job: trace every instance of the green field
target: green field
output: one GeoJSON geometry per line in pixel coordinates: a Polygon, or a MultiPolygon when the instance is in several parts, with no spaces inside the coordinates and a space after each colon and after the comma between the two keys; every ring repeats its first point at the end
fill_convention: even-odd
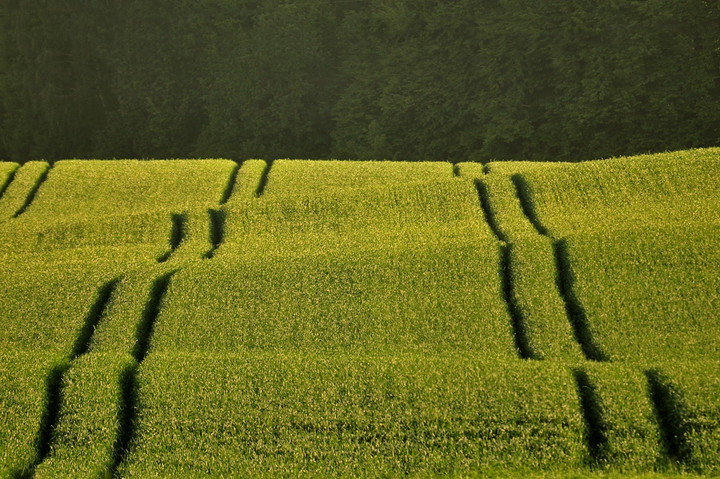
{"type": "Polygon", "coordinates": [[[514,162],[466,163],[295,161],[136,160],[0,163],[0,477],[116,477],[535,476],[554,477],[720,475],[720,148],[567,164],[514,162]]]}

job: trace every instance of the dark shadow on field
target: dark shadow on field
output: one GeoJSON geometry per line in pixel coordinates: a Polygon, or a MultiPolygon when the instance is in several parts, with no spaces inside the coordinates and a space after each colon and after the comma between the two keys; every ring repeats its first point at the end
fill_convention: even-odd
{"type": "Polygon", "coordinates": [[[674,386],[662,372],[657,369],[652,369],[645,372],[648,380],[648,393],[652,403],[657,423],[660,430],[664,451],[669,459],[683,464],[688,462],[692,453],[692,449],[687,439],[689,431],[686,409],[681,392],[674,386]]]}
{"type": "Polygon", "coordinates": [[[274,161],[270,160],[266,162],[266,166],[261,175],[255,195],[258,198],[262,196],[267,185],[269,175],[274,161]]]}
{"type": "Polygon", "coordinates": [[[98,324],[105,312],[113,294],[120,280],[117,278],[103,284],[99,289],[95,301],[87,315],[83,326],[74,344],[71,359],[75,359],[84,354],[88,351],[92,336],[98,324]]]}
{"type": "Polygon", "coordinates": [[[24,469],[11,474],[11,477],[23,479],[29,479],[33,477],[38,466],[46,459],[50,452],[53,439],[59,418],[59,414],[63,398],[62,384],[64,375],[69,367],[69,362],[63,362],[53,367],[46,378],[45,385],[44,405],[37,436],[35,440],[36,455],[34,460],[24,469]]]}
{"type": "Polygon", "coordinates": [[[512,266],[512,245],[508,244],[501,244],[500,248],[501,252],[501,259],[500,272],[502,280],[502,285],[503,295],[512,324],[516,348],[519,354],[522,359],[543,359],[533,350],[529,340],[527,328],[527,320],[522,310],[518,304],[514,288],[514,280],[512,266]]]}
{"type": "Polygon", "coordinates": [[[500,228],[495,217],[495,213],[491,207],[488,193],[486,185],[480,180],[476,180],[474,182],[478,195],[480,203],[486,222],[498,241],[507,242],[507,238],[500,228]]]}
{"type": "Polygon", "coordinates": [[[167,261],[183,241],[187,230],[187,220],[188,222],[187,214],[183,213],[184,214],[171,214],[171,221],[172,223],[169,241],[170,249],[159,258],[157,262],[161,263],[167,261]]]}
{"type": "Polygon", "coordinates": [[[538,233],[544,236],[549,236],[547,228],[541,223],[535,209],[531,188],[522,174],[513,174],[511,179],[516,189],[516,194],[520,202],[521,207],[524,214],[529,220],[538,233]]]}
{"type": "Polygon", "coordinates": [[[120,388],[120,403],[118,413],[118,432],[114,446],[113,461],[109,471],[110,477],[116,477],[119,466],[124,462],[136,434],[137,422],[138,395],[137,372],[140,365],[147,355],[156,320],[162,308],[164,300],[171,278],[177,271],[172,271],[157,278],[152,284],[149,297],[136,333],[136,343],[133,349],[133,355],[135,362],[128,365],[121,374],[119,382],[120,388]]]}
{"type": "Polygon", "coordinates": [[[160,312],[165,295],[169,286],[171,278],[175,273],[175,270],[159,277],[153,282],[148,300],[136,332],[136,341],[132,355],[138,363],[142,362],[147,354],[150,344],[151,337],[154,329],[155,322],[160,312]]]}
{"type": "Polygon", "coordinates": [[[221,209],[208,209],[210,229],[209,229],[211,248],[203,257],[207,259],[211,259],[224,240],[225,234],[225,228],[227,213],[221,209]]]}
{"type": "Polygon", "coordinates": [[[118,413],[118,430],[116,439],[113,450],[113,461],[109,469],[109,477],[117,477],[117,472],[119,467],[127,457],[131,444],[136,433],[137,424],[137,402],[138,398],[137,383],[137,374],[138,364],[134,363],[127,366],[120,376],[119,384],[120,388],[120,401],[118,413]]]}
{"type": "Polygon", "coordinates": [[[563,239],[553,242],[557,273],[556,280],[558,289],[565,304],[566,312],[574,331],[575,337],[587,359],[601,362],[611,360],[608,356],[595,341],[590,326],[586,313],[574,290],[575,277],[572,270],[571,261],[567,245],[567,241],[563,239]]]}
{"type": "Polygon", "coordinates": [[[236,163],[231,174],[225,189],[220,200],[219,204],[222,205],[226,203],[233,194],[240,166],[236,163]]]}
{"type": "Polygon", "coordinates": [[[20,168],[19,167],[17,168],[11,172],[6,181],[3,185],[0,185],[0,201],[5,192],[10,186],[13,181],[14,180],[17,173],[20,168]]]}
{"type": "Polygon", "coordinates": [[[607,434],[608,426],[604,418],[604,413],[601,400],[594,385],[585,370],[579,368],[572,370],[575,380],[585,425],[585,438],[590,458],[589,465],[594,466],[599,466],[608,459],[609,453],[609,444],[607,434]]]}
{"type": "Polygon", "coordinates": [[[25,212],[29,207],[33,201],[40,188],[47,178],[50,172],[53,167],[52,163],[45,171],[41,174],[36,183],[31,189],[28,194],[24,203],[12,217],[16,218],[25,212]]]}
{"type": "Polygon", "coordinates": [[[511,323],[516,349],[521,359],[540,359],[539,355],[534,352],[530,344],[527,328],[527,320],[518,304],[515,292],[512,265],[512,245],[507,242],[507,238],[500,228],[495,217],[495,213],[491,205],[486,185],[480,180],[474,181],[485,220],[491,230],[498,241],[500,250],[499,273],[503,297],[511,323]]]}

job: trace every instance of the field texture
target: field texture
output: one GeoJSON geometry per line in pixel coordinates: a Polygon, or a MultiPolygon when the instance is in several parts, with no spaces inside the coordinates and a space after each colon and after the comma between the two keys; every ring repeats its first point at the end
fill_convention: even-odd
{"type": "Polygon", "coordinates": [[[526,476],[720,475],[720,218],[720,148],[569,164],[352,162],[285,160],[80,161],[0,163],[0,477],[107,477],[526,476]]]}

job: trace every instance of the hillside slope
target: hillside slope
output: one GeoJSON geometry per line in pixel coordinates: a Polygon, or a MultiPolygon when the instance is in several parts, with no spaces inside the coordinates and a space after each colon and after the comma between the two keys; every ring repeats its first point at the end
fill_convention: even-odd
{"type": "Polygon", "coordinates": [[[0,327],[0,476],[76,477],[371,476],[557,475],[720,473],[720,325],[715,318],[720,296],[720,148],[570,164],[509,162],[478,164],[248,160],[240,165],[228,160],[136,161],[62,161],[55,163],[0,164],[0,327]]]}

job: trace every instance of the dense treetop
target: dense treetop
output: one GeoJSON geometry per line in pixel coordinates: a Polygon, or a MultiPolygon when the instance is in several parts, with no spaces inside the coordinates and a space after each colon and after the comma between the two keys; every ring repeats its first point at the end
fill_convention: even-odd
{"type": "Polygon", "coordinates": [[[22,162],[31,159],[139,157],[225,157],[234,159],[292,157],[424,160],[551,159],[572,160],[720,144],[720,8],[718,0],[662,0],[595,2],[497,0],[130,0],[7,0],[0,4],[0,158],[22,162]]]}

